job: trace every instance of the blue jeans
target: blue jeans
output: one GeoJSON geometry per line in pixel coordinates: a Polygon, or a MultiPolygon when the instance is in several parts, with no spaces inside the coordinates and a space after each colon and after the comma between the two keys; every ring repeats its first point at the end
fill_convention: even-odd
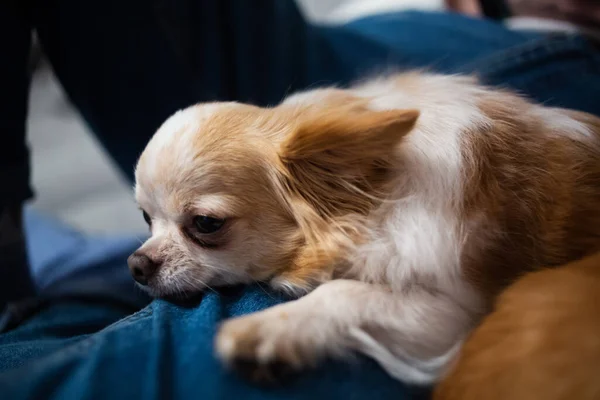
{"type": "MultiPolygon", "coordinates": [[[[579,36],[512,32],[491,21],[476,20],[454,14],[403,12],[367,18],[338,27],[312,26],[303,21],[293,2],[281,0],[246,1],[242,0],[89,0],[58,0],[14,2],[0,4],[0,48],[11,62],[0,65],[0,114],[9,146],[0,146],[0,203],[23,200],[30,196],[24,128],[27,81],[26,62],[29,30],[34,27],[65,90],[122,169],[131,176],[133,164],[154,130],[172,112],[195,102],[214,100],[248,101],[264,105],[277,103],[287,93],[310,86],[348,82],[372,72],[421,67],[448,73],[465,72],[478,74],[485,83],[510,87],[546,104],[574,108],[600,115],[600,54],[598,44],[579,36]]],[[[27,221],[31,267],[38,297],[11,304],[3,318],[4,333],[0,335],[0,395],[5,399],[136,398],[274,399],[285,398],[416,398],[424,393],[391,380],[376,364],[364,359],[350,366],[334,362],[302,375],[288,385],[267,390],[248,385],[222,368],[213,356],[212,341],[217,324],[225,318],[259,310],[285,300],[259,286],[233,288],[205,295],[199,303],[183,306],[158,300],[151,302],[136,292],[127,274],[125,258],[138,244],[131,238],[88,238],[30,214],[27,221]]],[[[2,273],[0,284],[0,305],[3,288],[16,287],[19,274],[2,273]]]]}

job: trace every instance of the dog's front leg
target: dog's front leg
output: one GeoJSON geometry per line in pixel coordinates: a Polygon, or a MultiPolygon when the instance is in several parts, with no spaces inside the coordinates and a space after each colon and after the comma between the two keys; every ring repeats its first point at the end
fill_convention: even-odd
{"type": "Polygon", "coordinates": [[[401,292],[394,292],[387,286],[348,280],[335,280],[324,284],[303,298],[256,313],[227,321],[222,326],[217,335],[216,344],[218,354],[225,363],[241,370],[251,379],[258,380],[271,379],[275,373],[287,370],[297,370],[313,365],[325,357],[342,357],[356,351],[372,357],[391,375],[398,379],[413,383],[428,383],[436,379],[459,345],[461,340],[471,325],[471,317],[445,295],[417,287],[401,292]]]}

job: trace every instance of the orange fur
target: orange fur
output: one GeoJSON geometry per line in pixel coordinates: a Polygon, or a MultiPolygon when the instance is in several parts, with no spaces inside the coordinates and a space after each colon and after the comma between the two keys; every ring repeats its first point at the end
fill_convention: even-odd
{"type": "Polygon", "coordinates": [[[530,103],[509,93],[497,91],[482,99],[479,105],[489,118],[492,124],[470,133],[465,148],[468,155],[469,174],[467,178],[464,205],[465,218],[470,219],[485,214],[486,235],[481,236],[483,250],[473,242],[476,255],[468,250],[464,252],[463,268],[468,279],[491,300],[505,287],[526,272],[534,270],[540,266],[558,266],[600,250],[600,152],[600,131],[597,118],[588,114],[555,109],[555,113],[569,113],[590,127],[590,137],[587,141],[575,140],[562,132],[553,135],[530,103]]]}
{"type": "Polygon", "coordinates": [[[323,107],[301,119],[296,130],[282,143],[280,157],[284,167],[283,173],[285,184],[291,198],[301,198],[292,208],[296,211],[296,218],[304,234],[306,244],[288,270],[283,272],[281,278],[300,287],[313,287],[324,280],[317,277],[324,275],[331,280],[334,268],[344,261],[338,256],[360,239],[357,219],[368,214],[383,186],[389,182],[389,170],[393,167],[397,146],[403,137],[410,132],[418,117],[418,112],[413,110],[398,110],[374,112],[361,107],[338,107],[323,107]],[[309,207],[301,206],[301,201],[308,203],[309,207]]]}
{"type": "MultiPolygon", "coordinates": [[[[263,256],[250,266],[247,272],[252,280],[267,280],[272,277],[285,284],[281,288],[299,293],[306,292],[331,279],[342,261],[339,256],[359,238],[357,217],[368,213],[378,192],[388,180],[386,168],[390,168],[399,142],[412,128],[419,115],[417,111],[399,110],[376,112],[367,109],[364,101],[334,89],[325,102],[317,105],[292,106],[285,104],[269,109],[240,104],[224,107],[203,121],[202,135],[194,131],[193,121],[181,125],[173,132],[167,147],[160,150],[160,157],[144,151],[138,163],[138,171],[152,170],[153,174],[138,173],[137,185],[146,188],[147,195],[167,191],[168,211],[173,214],[191,215],[200,213],[191,202],[206,193],[227,193],[231,200],[224,211],[233,226],[245,224],[229,231],[253,232],[263,237],[262,244],[268,247],[263,256]],[[194,133],[188,147],[193,157],[190,164],[181,165],[181,150],[168,148],[176,146],[189,131],[194,133]]],[[[174,258],[168,250],[175,247],[167,242],[160,250],[147,246],[147,251],[162,255],[156,258],[169,261],[174,258]]],[[[214,244],[225,245],[234,239],[224,234],[222,240],[214,244]]],[[[172,265],[171,272],[175,272],[177,265],[172,265]]]]}
{"type": "Polygon", "coordinates": [[[455,366],[436,389],[434,400],[492,400],[496,399],[527,400],[587,400],[600,399],[600,290],[600,253],[559,268],[530,273],[508,288],[498,299],[495,309],[472,334],[467,341],[455,366]]]}

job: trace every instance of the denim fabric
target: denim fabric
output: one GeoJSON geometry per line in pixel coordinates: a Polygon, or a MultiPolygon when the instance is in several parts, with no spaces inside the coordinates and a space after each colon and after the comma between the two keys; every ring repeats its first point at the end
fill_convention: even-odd
{"type": "Polygon", "coordinates": [[[536,38],[476,60],[464,66],[463,71],[477,73],[485,83],[511,88],[547,106],[565,107],[600,115],[600,104],[597,93],[600,93],[600,42],[591,41],[577,35],[559,34],[552,34],[536,38]]]}
{"type": "Polygon", "coordinates": [[[148,399],[179,398],[228,399],[239,397],[246,399],[306,399],[310,398],[359,399],[369,395],[382,399],[418,398],[424,392],[416,388],[408,388],[390,378],[371,361],[361,360],[351,365],[331,364],[298,377],[287,385],[267,390],[249,385],[223,369],[213,355],[213,336],[218,323],[225,318],[248,313],[274,305],[286,299],[259,286],[227,288],[219,292],[209,292],[203,297],[182,307],[158,299],[140,310],[144,298],[123,298],[123,293],[135,293],[125,266],[125,258],[135,246],[135,240],[124,238],[120,241],[84,236],[38,215],[28,213],[26,221],[29,234],[32,268],[41,278],[43,296],[35,302],[20,304],[25,317],[20,323],[0,336],[0,391],[3,399],[100,399],[113,398],[148,399]],[[82,287],[66,286],[60,293],[46,290],[58,282],[70,282],[74,273],[87,277],[96,275],[94,264],[121,272],[108,277],[103,293],[88,286],[89,280],[80,280],[82,287]],[[62,259],[67,271],[56,280],[52,277],[57,261],[62,259]],[[118,278],[124,278],[124,285],[118,285],[118,278]],[[104,255],[104,262],[97,256],[101,251],[104,255]]]}
{"type": "MultiPolygon", "coordinates": [[[[475,72],[488,84],[512,87],[541,102],[584,110],[600,115],[600,62],[597,44],[575,35],[545,35],[507,31],[497,23],[448,14],[407,12],[371,17],[336,27],[306,25],[292,2],[280,0],[249,2],[241,0],[119,1],[50,0],[37,2],[18,19],[4,18],[3,31],[15,32],[14,55],[19,48],[16,34],[29,25],[35,26],[66,91],[121,167],[128,172],[154,129],[173,111],[196,101],[236,99],[264,104],[277,103],[288,91],[334,82],[347,83],[369,73],[418,67],[444,72],[475,72]]],[[[227,317],[248,313],[285,300],[257,286],[207,293],[200,303],[183,307],[160,301],[149,303],[136,293],[128,278],[124,258],[135,245],[134,238],[88,238],[36,218],[29,218],[30,260],[41,297],[14,306],[4,321],[6,333],[0,335],[0,394],[6,399],[155,398],[257,399],[310,398],[413,398],[423,394],[390,379],[374,363],[362,359],[353,365],[334,363],[303,375],[288,386],[269,390],[252,387],[223,370],[212,354],[212,340],[218,322],[227,317]]],[[[2,96],[23,95],[22,72],[15,73],[15,80],[8,79],[2,96]]],[[[21,124],[7,132],[23,142],[21,124]]],[[[3,184],[14,178],[23,187],[22,176],[2,174],[3,184]]],[[[3,277],[0,288],[12,283],[3,277]]]]}
{"type": "MultiPolygon", "coordinates": [[[[128,273],[126,262],[127,256],[139,247],[139,237],[124,237],[86,236],[52,219],[28,210],[25,214],[25,222],[29,267],[37,295],[22,301],[11,303],[0,319],[0,332],[9,330],[55,301],[62,302],[66,299],[82,299],[88,302],[103,302],[111,305],[120,304],[125,310],[124,316],[136,311],[148,304],[150,300],[141,290],[137,290],[128,273]]],[[[2,280],[0,285],[16,283],[2,280]]]]}
{"type": "Polygon", "coordinates": [[[358,399],[370,396],[380,399],[397,399],[410,398],[407,389],[387,376],[372,362],[364,360],[353,365],[332,364],[304,374],[289,383],[273,389],[263,389],[246,383],[223,369],[213,355],[213,336],[218,322],[224,318],[261,309],[276,303],[278,299],[272,298],[255,286],[217,294],[208,292],[199,305],[190,308],[178,307],[160,300],[152,302],[149,306],[100,330],[102,324],[108,324],[118,319],[121,309],[105,304],[81,301],[55,302],[19,328],[0,337],[0,353],[4,370],[0,374],[0,387],[4,399],[50,398],[55,399],[165,399],[169,398],[234,399],[358,399]]]}

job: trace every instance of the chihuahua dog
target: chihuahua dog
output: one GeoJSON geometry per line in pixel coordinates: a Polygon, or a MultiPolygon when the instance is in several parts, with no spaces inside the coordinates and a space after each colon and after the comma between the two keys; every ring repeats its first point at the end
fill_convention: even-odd
{"type": "Polygon", "coordinates": [[[301,298],[251,315],[226,321],[217,334],[216,349],[220,358],[229,365],[251,365],[258,380],[274,365],[303,369],[326,357],[344,357],[357,351],[376,360],[391,376],[410,383],[425,384],[437,381],[455,360],[466,337],[491,309],[499,293],[523,274],[545,266],[557,266],[600,250],[600,119],[581,112],[542,107],[507,91],[483,87],[474,78],[413,72],[362,82],[348,89],[326,88],[294,94],[275,107],[263,108],[231,102],[195,105],[168,118],[149,143],[137,164],[135,195],[153,235],[129,258],[130,271],[141,287],[153,296],[184,296],[215,286],[261,281],[301,298]]]}

